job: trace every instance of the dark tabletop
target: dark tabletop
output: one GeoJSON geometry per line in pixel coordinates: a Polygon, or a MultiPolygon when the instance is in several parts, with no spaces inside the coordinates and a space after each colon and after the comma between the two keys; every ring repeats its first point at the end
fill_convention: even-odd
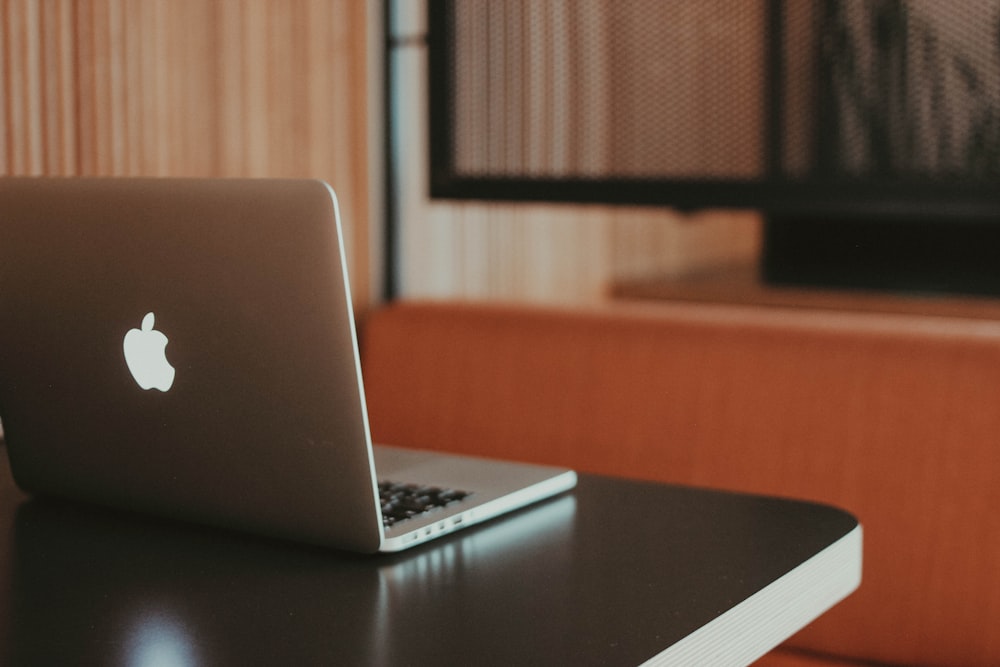
{"type": "Polygon", "coordinates": [[[852,531],[858,523],[846,513],[819,505],[582,475],[577,490],[513,515],[393,556],[359,556],[51,500],[28,499],[14,487],[3,455],[0,473],[0,643],[4,665],[144,664],[212,665],[417,664],[637,664],[654,656],[852,531]]]}

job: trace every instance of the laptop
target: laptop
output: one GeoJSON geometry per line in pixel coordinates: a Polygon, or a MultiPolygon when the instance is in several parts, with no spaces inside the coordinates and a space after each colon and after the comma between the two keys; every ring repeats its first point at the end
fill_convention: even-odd
{"type": "Polygon", "coordinates": [[[372,445],[336,196],[327,184],[313,180],[223,179],[112,179],[7,178],[0,180],[0,409],[13,478],[23,490],[359,552],[399,551],[564,492],[577,484],[573,470],[372,445]]]}

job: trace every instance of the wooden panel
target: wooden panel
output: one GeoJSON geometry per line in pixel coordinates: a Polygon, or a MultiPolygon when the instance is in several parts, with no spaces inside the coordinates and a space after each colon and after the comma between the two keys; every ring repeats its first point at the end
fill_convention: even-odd
{"type": "Polygon", "coordinates": [[[367,47],[367,3],[348,0],[25,0],[0,0],[0,175],[316,176],[332,183],[340,196],[355,299],[362,308],[369,300],[369,208],[366,57],[367,47]]]}
{"type": "Polygon", "coordinates": [[[687,216],[668,209],[628,207],[428,201],[417,196],[406,201],[401,227],[403,247],[403,296],[409,298],[462,298],[540,302],[586,303],[604,300],[619,282],[648,276],[678,276],[701,273],[737,262],[756,262],[760,244],[760,218],[755,212],[709,211],[687,216]]]}

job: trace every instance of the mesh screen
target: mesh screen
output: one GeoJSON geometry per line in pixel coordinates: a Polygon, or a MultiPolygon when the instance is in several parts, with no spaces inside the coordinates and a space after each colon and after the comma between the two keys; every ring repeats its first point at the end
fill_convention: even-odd
{"type": "Polygon", "coordinates": [[[831,0],[776,3],[762,0],[462,0],[453,4],[451,62],[452,159],[455,172],[463,177],[722,179],[762,179],[773,169],[786,177],[949,177],[989,179],[1000,176],[1000,0],[967,0],[955,3],[932,0],[831,0]]]}
{"type": "Polygon", "coordinates": [[[817,147],[820,166],[859,175],[949,175],[985,178],[997,175],[1000,144],[1000,8],[995,0],[878,2],[852,1],[823,3],[820,19],[821,91],[818,108],[820,127],[826,131],[817,147]]]}

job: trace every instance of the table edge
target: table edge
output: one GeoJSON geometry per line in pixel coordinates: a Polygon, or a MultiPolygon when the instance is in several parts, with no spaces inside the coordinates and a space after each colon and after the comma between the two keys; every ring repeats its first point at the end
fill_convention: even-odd
{"type": "Polygon", "coordinates": [[[644,667],[701,664],[738,667],[751,664],[803,628],[857,589],[862,579],[863,528],[859,522],[851,531],[778,579],[675,644],[643,663],[644,667]]]}

